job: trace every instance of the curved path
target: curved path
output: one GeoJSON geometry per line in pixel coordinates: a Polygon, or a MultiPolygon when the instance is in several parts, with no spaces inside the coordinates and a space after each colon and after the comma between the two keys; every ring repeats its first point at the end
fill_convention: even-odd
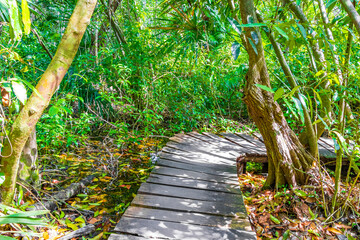
{"type": "MultiPolygon", "coordinates": [[[[154,239],[209,240],[256,239],[256,235],[252,230],[250,226],[238,181],[237,170],[243,171],[247,160],[253,160],[260,162],[266,162],[266,150],[262,141],[245,134],[224,133],[221,137],[208,133],[200,134],[196,132],[184,134],[178,134],[171,138],[160,154],[156,165],[146,183],[142,184],[130,207],[126,211],[110,236],[109,240],[135,240],[154,239]]],[[[335,156],[332,150],[323,142],[319,141],[319,151],[328,158],[335,156]]]]}

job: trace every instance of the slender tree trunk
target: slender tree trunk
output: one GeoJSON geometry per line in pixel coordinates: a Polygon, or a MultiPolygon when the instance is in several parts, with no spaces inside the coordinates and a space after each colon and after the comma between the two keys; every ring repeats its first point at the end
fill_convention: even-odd
{"type": "Polygon", "coordinates": [[[359,34],[360,34],[360,16],[358,12],[356,10],[353,4],[350,0],[340,0],[341,3],[343,7],[350,17],[359,34]]]}
{"type": "Polygon", "coordinates": [[[12,202],[18,172],[20,156],[26,142],[43,112],[49,104],[50,100],[54,93],[58,88],[63,78],[70,66],[76,54],[82,38],[89,23],[97,2],[97,0],[78,0],[63,37],[59,45],[57,52],[36,87],[37,93],[33,93],[17,117],[12,127],[9,137],[9,141],[6,141],[2,151],[3,158],[1,159],[2,166],[2,170],[5,174],[5,181],[1,188],[1,201],[7,205],[12,202]]]}
{"type": "MultiPolygon", "coordinates": [[[[296,0],[281,0],[286,4],[287,4],[292,12],[293,12],[310,35],[312,37],[309,40],[312,52],[317,64],[317,71],[326,70],[327,68],[325,56],[323,52],[320,48],[318,42],[318,37],[315,31],[310,28],[310,23],[303,11],[297,4],[296,0]]],[[[325,93],[320,94],[322,105],[320,115],[324,120],[324,121],[328,123],[331,121],[327,118],[331,118],[331,103],[332,105],[331,95],[325,92],[325,93]]],[[[322,135],[325,130],[325,125],[322,121],[315,125],[316,133],[318,139],[322,135]]],[[[300,137],[301,141],[304,145],[308,145],[307,131],[305,130],[303,134],[300,137]]],[[[323,81],[321,87],[326,90],[329,90],[330,86],[330,81],[323,81]]],[[[326,71],[319,77],[326,78],[326,71]]]]}
{"type": "MultiPolygon", "coordinates": [[[[287,184],[293,187],[306,183],[309,176],[308,173],[312,167],[315,159],[308,153],[305,150],[297,137],[288,125],[279,105],[274,101],[273,94],[259,88],[255,84],[260,84],[270,87],[270,81],[264,56],[264,52],[260,33],[257,28],[245,28],[245,36],[246,40],[245,47],[249,56],[249,69],[246,76],[245,96],[244,100],[248,107],[249,114],[255,122],[263,137],[267,151],[269,166],[269,174],[264,187],[274,186],[277,188],[283,185],[287,184]]],[[[253,0],[242,0],[240,3],[240,11],[243,24],[257,23],[253,0]]]]}

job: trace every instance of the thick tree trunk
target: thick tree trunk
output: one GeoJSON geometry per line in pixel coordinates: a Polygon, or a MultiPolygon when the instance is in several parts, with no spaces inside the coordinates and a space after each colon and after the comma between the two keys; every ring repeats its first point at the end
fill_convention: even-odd
{"type": "MultiPolygon", "coordinates": [[[[283,185],[287,184],[293,187],[306,183],[308,178],[308,172],[312,167],[315,159],[308,153],[288,125],[279,105],[274,101],[273,94],[257,87],[256,84],[264,85],[270,88],[270,79],[268,73],[263,51],[261,36],[257,28],[249,27],[245,29],[246,42],[245,47],[249,56],[249,69],[246,78],[245,96],[244,100],[248,107],[249,114],[255,122],[263,137],[267,151],[269,166],[269,174],[264,187],[274,186],[277,188],[283,185]]],[[[243,24],[249,24],[256,23],[257,19],[255,13],[253,0],[241,0],[240,5],[241,16],[243,24]]]]}
{"type": "Polygon", "coordinates": [[[2,162],[1,171],[5,173],[5,181],[1,188],[1,201],[7,205],[12,201],[18,173],[19,163],[20,157],[24,146],[31,133],[34,129],[37,122],[48,105],[54,93],[58,88],[63,78],[71,64],[76,54],[82,38],[89,23],[97,2],[97,0],[79,0],[76,5],[58,49],[54,57],[36,87],[37,93],[34,92],[28,100],[16,119],[9,135],[9,141],[6,141],[2,151],[2,162]]]}

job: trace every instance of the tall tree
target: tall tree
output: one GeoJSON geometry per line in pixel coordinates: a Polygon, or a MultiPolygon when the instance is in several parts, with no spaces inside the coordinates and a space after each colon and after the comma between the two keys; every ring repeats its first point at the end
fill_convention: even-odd
{"type": "Polygon", "coordinates": [[[275,186],[276,188],[282,185],[287,184],[294,186],[305,183],[309,177],[309,173],[313,168],[314,158],[304,148],[298,138],[288,125],[279,104],[275,102],[273,94],[257,86],[262,85],[270,88],[270,80],[264,55],[261,35],[257,26],[258,21],[255,13],[255,9],[253,0],[242,0],[240,3],[240,11],[243,24],[246,24],[244,30],[245,40],[244,44],[249,57],[249,68],[246,77],[245,95],[244,100],[248,107],[249,114],[256,124],[262,134],[267,150],[269,165],[269,174],[265,186],[275,186]]]}
{"type": "Polygon", "coordinates": [[[15,188],[19,165],[19,161],[22,151],[26,142],[43,112],[47,107],[53,95],[58,88],[62,80],[70,66],[77,52],[82,38],[89,23],[98,0],[78,0],[74,10],[56,53],[47,69],[36,86],[36,92],[33,93],[19,114],[14,123],[10,132],[8,141],[6,141],[2,150],[1,169],[5,174],[5,181],[2,186],[0,199],[3,203],[8,204],[12,201],[15,188]]]}

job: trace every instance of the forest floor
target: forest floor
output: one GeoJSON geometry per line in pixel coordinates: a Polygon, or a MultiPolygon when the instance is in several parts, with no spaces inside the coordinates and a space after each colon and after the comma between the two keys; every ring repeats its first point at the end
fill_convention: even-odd
{"type": "MultiPolygon", "coordinates": [[[[38,228],[31,234],[39,239],[56,239],[90,224],[95,226],[96,231],[87,236],[88,240],[107,239],[110,233],[134,197],[141,183],[146,180],[153,166],[152,161],[156,153],[164,144],[165,138],[158,139],[152,138],[131,139],[131,143],[122,148],[118,148],[112,141],[101,141],[88,138],[79,148],[59,154],[42,155],[40,161],[43,167],[41,177],[42,184],[40,189],[29,186],[23,185],[24,194],[18,201],[18,208],[22,209],[37,202],[41,199],[48,199],[59,191],[67,188],[73,183],[77,183],[88,176],[94,176],[91,184],[75,196],[63,202],[58,202],[59,207],[50,217],[51,221],[46,227],[38,228]],[[42,196],[38,199],[35,195],[42,196]]],[[[28,228],[12,225],[4,230],[9,231],[16,231],[31,232],[28,228]]],[[[9,236],[16,236],[16,234],[9,234],[9,236]]]]}
{"type": "Polygon", "coordinates": [[[281,240],[290,239],[313,239],[317,240],[326,239],[351,240],[356,239],[360,239],[360,220],[356,213],[349,211],[349,214],[339,217],[335,221],[327,219],[324,215],[322,206],[323,202],[321,197],[315,190],[301,189],[291,190],[287,188],[283,188],[277,192],[273,190],[263,190],[262,187],[265,181],[265,177],[259,174],[247,173],[239,176],[240,185],[244,196],[244,200],[252,227],[257,234],[258,239],[277,239],[281,240]]]}
{"type": "MultiPolygon", "coordinates": [[[[89,224],[95,225],[95,231],[86,237],[93,240],[106,239],[134,197],[141,183],[145,182],[152,169],[155,155],[166,143],[167,138],[145,138],[131,139],[131,143],[119,149],[111,140],[88,139],[80,146],[59,154],[41,155],[42,175],[42,184],[40,189],[24,185],[22,197],[18,193],[17,208],[24,209],[40,200],[33,196],[37,195],[44,199],[48,199],[57,192],[91,175],[95,177],[89,186],[75,196],[63,202],[58,202],[59,208],[51,215],[47,227],[31,229],[17,225],[8,226],[4,231],[28,231],[39,239],[56,239],[89,224]]],[[[251,173],[239,175],[239,180],[251,224],[259,239],[317,239],[331,239],[348,240],[360,239],[360,221],[356,213],[360,211],[359,204],[359,198],[351,204],[356,208],[334,221],[326,219],[323,211],[321,195],[311,188],[292,190],[284,188],[276,192],[272,190],[261,190],[266,178],[262,175],[251,173]]],[[[259,172],[259,166],[249,164],[253,170],[259,172]]],[[[8,237],[17,235],[9,232],[8,237]]]]}

